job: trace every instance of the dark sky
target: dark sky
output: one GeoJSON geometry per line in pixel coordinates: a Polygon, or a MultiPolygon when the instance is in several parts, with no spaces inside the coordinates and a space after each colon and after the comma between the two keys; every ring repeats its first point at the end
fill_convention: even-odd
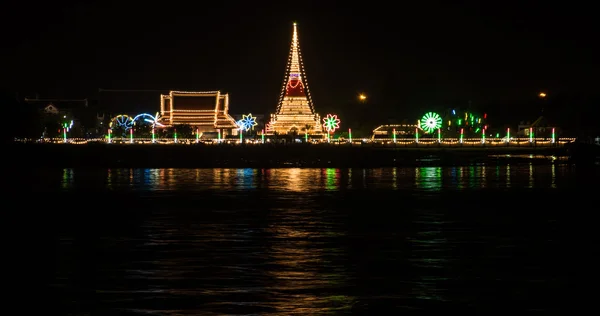
{"type": "MultiPolygon", "coordinates": [[[[393,1],[388,3],[373,1],[356,2],[296,1],[263,2],[255,1],[231,2],[177,1],[137,2],[124,1],[92,1],[7,4],[3,9],[5,16],[1,23],[4,41],[0,54],[6,63],[2,71],[3,89],[25,93],[37,92],[44,97],[98,97],[98,89],[150,89],[219,90],[230,93],[232,112],[270,112],[275,109],[282,82],[291,36],[293,20],[298,22],[300,41],[309,84],[317,109],[336,109],[355,101],[358,92],[365,92],[373,104],[383,108],[409,109],[450,104],[515,104],[536,95],[542,89],[551,95],[561,93],[595,93],[599,87],[598,72],[597,24],[594,20],[594,3],[524,1],[516,2],[454,2],[418,1],[411,5],[393,1]]],[[[138,104],[134,106],[158,108],[158,98],[155,104],[138,104]]]]}

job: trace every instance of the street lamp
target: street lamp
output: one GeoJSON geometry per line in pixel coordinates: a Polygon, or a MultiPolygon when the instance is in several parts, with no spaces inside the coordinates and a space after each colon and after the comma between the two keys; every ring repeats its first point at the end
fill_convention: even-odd
{"type": "Polygon", "coordinates": [[[366,95],[361,93],[359,96],[359,100],[364,102],[367,98],[367,97],[366,95]]]}

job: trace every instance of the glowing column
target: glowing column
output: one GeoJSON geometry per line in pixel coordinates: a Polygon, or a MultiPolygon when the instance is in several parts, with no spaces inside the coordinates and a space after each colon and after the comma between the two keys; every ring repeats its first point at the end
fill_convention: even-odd
{"type": "Polygon", "coordinates": [[[265,139],[264,128],[261,132],[261,141],[263,145],[265,141],[265,139]]]}
{"type": "Polygon", "coordinates": [[[131,128],[130,131],[130,143],[133,143],[133,128],[131,128]]]}
{"type": "Polygon", "coordinates": [[[220,144],[221,140],[221,131],[219,128],[218,133],[217,137],[218,135],[218,141],[220,144]]]}
{"type": "Polygon", "coordinates": [[[441,143],[441,130],[442,129],[438,128],[438,140],[437,138],[438,143],[441,143]]]}
{"type": "Polygon", "coordinates": [[[463,143],[464,133],[464,128],[461,128],[460,133],[459,143],[463,144],[461,143],[463,143]]]}
{"type": "Polygon", "coordinates": [[[531,126],[529,129],[529,142],[532,143],[533,141],[533,129],[531,126]]]}
{"type": "Polygon", "coordinates": [[[352,143],[352,133],[350,128],[348,129],[349,137],[349,142],[352,143]]]}
{"type": "Polygon", "coordinates": [[[486,132],[485,128],[483,129],[482,130],[482,141],[481,139],[482,144],[485,144],[485,130],[486,132]]]}
{"type": "Polygon", "coordinates": [[[177,132],[175,128],[174,131],[174,143],[177,143],[177,132]]]}
{"type": "Polygon", "coordinates": [[[418,127],[417,129],[416,127],[415,132],[415,142],[418,143],[419,141],[418,127]]]}
{"type": "Polygon", "coordinates": [[[197,127],[196,132],[196,143],[199,143],[199,131],[197,127]]]}
{"type": "Polygon", "coordinates": [[[393,132],[393,142],[396,143],[396,132],[395,127],[392,132],[393,132]]]}
{"type": "Polygon", "coordinates": [[[240,129],[239,132],[239,143],[242,144],[243,142],[243,130],[240,129]]]}
{"type": "Polygon", "coordinates": [[[108,143],[111,143],[112,141],[112,129],[109,128],[108,131],[108,143]]]}
{"type": "Polygon", "coordinates": [[[67,129],[66,124],[65,122],[63,129],[63,139],[64,143],[67,143],[67,129]]]}
{"type": "Polygon", "coordinates": [[[555,128],[552,128],[552,143],[555,143],[556,138],[555,137],[555,128]]]}
{"type": "Polygon", "coordinates": [[[153,125],[152,130],[152,143],[155,143],[155,128],[153,125]]]}
{"type": "Polygon", "coordinates": [[[329,144],[330,140],[330,134],[328,131],[327,136],[327,141],[329,144]]]}
{"type": "Polygon", "coordinates": [[[305,142],[309,143],[308,142],[308,133],[306,130],[305,135],[305,142]]]}
{"type": "Polygon", "coordinates": [[[508,144],[510,141],[510,128],[507,128],[506,141],[508,144]]]}

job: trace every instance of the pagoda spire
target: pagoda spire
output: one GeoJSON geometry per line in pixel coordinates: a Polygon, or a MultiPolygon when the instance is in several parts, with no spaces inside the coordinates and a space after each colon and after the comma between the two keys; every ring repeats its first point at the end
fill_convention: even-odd
{"type": "Polygon", "coordinates": [[[303,97],[307,99],[311,113],[314,113],[314,109],[304,69],[300,47],[298,34],[297,23],[293,22],[293,29],[292,40],[283,85],[277,110],[277,113],[280,113],[282,103],[285,97],[294,97],[292,98],[303,97]]]}
{"type": "Polygon", "coordinates": [[[301,72],[300,63],[299,52],[298,37],[297,28],[297,24],[295,21],[293,24],[293,32],[292,43],[291,52],[290,71],[290,75],[293,74],[301,75],[300,70],[301,72]]]}

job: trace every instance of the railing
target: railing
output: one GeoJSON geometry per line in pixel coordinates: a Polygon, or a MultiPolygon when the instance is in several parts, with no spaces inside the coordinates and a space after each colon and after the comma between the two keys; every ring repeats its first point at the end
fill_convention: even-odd
{"type": "MultiPolygon", "coordinates": [[[[413,138],[381,138],[379,139],[333,139],[328,142],[327,139],[309,139],[309,144],[349,145],[355,146],[366,145],[381,145],[395,147],[483,147],[561,147],[568,143],[574,142],[577,138],[512,138],[508,140],[505,138],[467,138],[463,139],[455,138],[443,138],[439,140],[430,138],[417,139],[413,138]]],[[[15,139],[16,142],[31,143],[76,144],[102,143],[117,144],[173,144],[222,144],[253,144],[272,143],[276,141],[268,138],[264,139],[245,138],[241,140],[238,138],[214,139],[178,138],[122,138],[54,138],[32,139],[15,139]]]]}

